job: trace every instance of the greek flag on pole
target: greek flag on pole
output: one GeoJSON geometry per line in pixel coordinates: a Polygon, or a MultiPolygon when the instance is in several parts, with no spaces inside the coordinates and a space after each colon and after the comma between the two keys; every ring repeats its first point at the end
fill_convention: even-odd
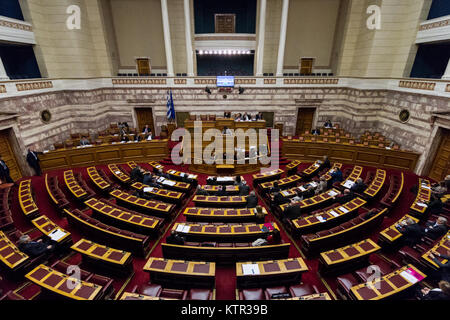
{"type": "Polygon", "coordinates": [[[170,120],[174,120],[175,118],[175,112],[174,105],[173,101],[172,94],[171,90],[167,92],[167,118],[170,120]]]}

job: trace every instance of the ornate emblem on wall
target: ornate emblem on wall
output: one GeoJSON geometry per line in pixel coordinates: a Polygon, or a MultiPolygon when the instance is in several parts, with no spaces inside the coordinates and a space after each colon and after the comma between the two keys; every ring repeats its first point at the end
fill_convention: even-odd
{"type": "Polygon", "coordinates": [[[329,84],[338,84],[339,80],[340,79],[317,78],[319,79],[311,78],[306,78],[304,79],[300,78],[296,78],[294,79],[284,79],[284,84],[320,84],[324,85],[329,84]]]}
{"type": "Polygon", "coordinates": [[[53,83],[50,81],[41,81],[39,82],[32,82],[20,83],[16,84],[17,89],[18,91],[37,90],[42,89],[53,88],[53,83]]]}
{"type": "Polygon", "coordinates": [[[402,123],[406,123],[410,118],[410,112],[408,110],[404,109],[400,111],[399,115],[399,119],[402,123]]]}
{"type": "Polygon", "coordinates": [[[51,120],[52,115],[51,114],[49,110],[47,109],[45,110],[43,110],[40,114],[41,121],[44,123],[49,123],[51,120]]]}
{"type": "Polygon", "coordinates": [[[404,81],[404,80],[399,82],[399,87],[410,88],[412,89],[427,90],[433,91],[435,87],[436,83],[432,82],[428,82],[412,81],[404,81]]]}
{"type": "Polygon", "coordinates": [[[114,85],[145,85],[149,84],[156,85],[165,85],[166,83],[166,79],[112,79],[113,86],[114,85]]]}
{"type": "Polygon", "coordinates": [[[6,90],[6,86],[4,85],[0,85],[0,93],[6,93],[7,91],[6,90]]]}

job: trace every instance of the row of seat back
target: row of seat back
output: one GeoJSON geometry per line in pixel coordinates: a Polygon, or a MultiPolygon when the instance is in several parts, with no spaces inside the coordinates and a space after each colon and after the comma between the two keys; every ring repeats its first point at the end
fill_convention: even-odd
{"type": "Polygon", "coordinates": [[[14,226],[14,222],[12,218],[12,215],[10,207],[11,205],[11,186],[8,186],[8,187],[0,189],[0,230],[4,230],[13,228],[14,226]]]}
{"type": "Polygon", "coordinates": [[[387,192],[383,198],[381,199],[380,203],[384,206],[391,209],[397,201],[398,200],[403,188],[404,182],[404,175],[402,172],[400,176],[396,175],[391,175],[389,188],[387,192]]]}
{"type": "Polygon", "coordinates": [[[212,300],[215,298],[214,295],[213,290],[205,288],[200,289],[194,288],[187,290],[170,288],[166,288],[158,284],[149,283],[140,286],[136,285],[131,292],[136,293],[147,296],[156,297],[162,299],[192,300],[212,300]]]}
{"type": "Polygon", "coordinates": [[[50,176],[46,173],[45,181],[47,190],[52,201],[59,210],[63,210],[65,208],[69,206],[69,202],[66,197],[65,195],[60,188],[58,182],[58,177],[56,176],[50,176]]]}
{"type": "Polygon", "coordinates": [[[82,176],[83,175],[79,172],[74,175],[76,180],[81,187],[82,188],[88,193],[87,198],[90,198],[96,195],[96,193],[88,186],[86,182],[82,176]]]}
{"type": "Polygon", "coordinates": [[[314,285],[310,285],[306,283],[299,284],[288,286],[280,286],[264,288],[257,288],[245,289],[239,290],[238,297],[239,295],[239,300],[271,300],[279,298],[289,298],[307,296],[305,295],[319,294],[318,288],[314,285]]]}
{"type": "Polygon", "coordinates": [[[128,231],[122,230],[105,224],[91,217],[77,209],[71,210],[64,209],[64,211],[70,224],[76,226],[81,232],[85,233],[100,243],[107,245],[111,245],[117,248],[129,251],[142,256],[145,256],[149,248],[150,237],[128,231]]]}
{"type": "Polygon", "coordinates": [[[367,237],[367,233],[381,224],[388,209],[384,209],[368,219],[364,217],[366,213],[363,213],[356,217],[331,229],[301,236],[302,245],[306,252],[310,255],[316,254],[317,252],[335,248],[349,244],[367,237]]]}

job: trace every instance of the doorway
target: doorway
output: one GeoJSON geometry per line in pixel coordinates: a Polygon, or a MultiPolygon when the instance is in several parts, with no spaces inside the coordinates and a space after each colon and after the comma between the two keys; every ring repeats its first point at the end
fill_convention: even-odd
{"type": "Polygon", "coordinates": [[[137,128],[138,132],[142,132],[144,127],[148,124],[152,131],[154,136],[156,135],[155,129],[154,126],[153,115],[152,108],[135,108],[137,123],[137,128]]]}
{"type": "Polygon", "coordinates": [[[298,136],[302,134],[306,131],[310,132],[312,128],[316,108],[298,108],[297,120],[296,129],[296,136],[298,136]]]}
{"type": "Polygon", "coordinates": [[[429,173],[429,177],[437,181],[440,181],[444,179],[446,175],[450,174],[450,130],[446,129],[442,129],[442,133],[441,140],[434,159],[431,169],[429,173]]]}
{"type": "Polygon", "coordinates": [[[10,137],[11,129],[0,130],[0,154],[2,155],[3,159],[9,168],[10,170],[10,175],[13,180],[21,179],[22,173],[19,166],[15,155],[14,154],[10,141],[10,137]]]}

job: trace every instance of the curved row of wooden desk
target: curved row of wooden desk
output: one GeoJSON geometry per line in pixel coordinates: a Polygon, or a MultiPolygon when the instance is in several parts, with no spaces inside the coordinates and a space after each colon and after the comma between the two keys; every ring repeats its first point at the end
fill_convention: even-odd
{"type": "Polygon", "coordinates": [[[19,203],[22,210],[22,211],[26,217],[31,218],[36,216],[39,214],[39,210],[34,200],[32,188],[31,179],[28,179],[20,181],[18,193],[19,203]]]}
{"type": "MultiPolygon", "coordinates": [[[[231,208],[229,209],[215,208],[208,208],[188,207],[184,210],[183,214],[186,218],[187,221],[212,222],[223,222],[227,221],[229,222],[236,221],[243,222],[248,221],[252,221],[256,220],[256,208],[250,208],[235,209],[231,208]]],[[[263,206],[262,211],[264,216],[267,216],[268,212],[263,206]]]]}

